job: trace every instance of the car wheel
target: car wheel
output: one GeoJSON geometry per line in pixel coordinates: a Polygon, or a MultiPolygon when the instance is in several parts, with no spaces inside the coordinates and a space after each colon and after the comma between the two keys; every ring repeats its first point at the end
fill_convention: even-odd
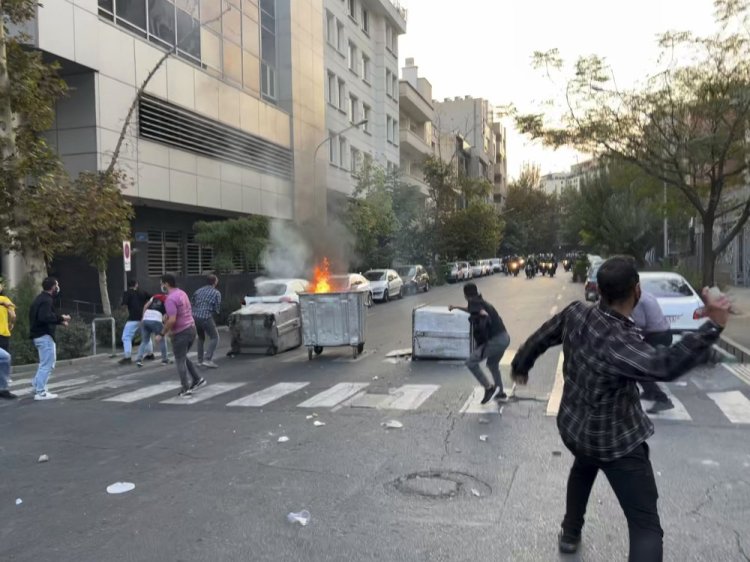
{"type": "Polygon", "coordinates": [[[313,350],[316,356],[321,355],[323,351],[323,347],[321,346],[314,346],[313,350]]]}
{"type": "Polygon", "coordinates": [[[385,290],[383,294],[382,302],[384,303],[389,302],[390,298],[388,290],[385,290]]]}
{"type": "Polygon", "coordinates": [[[425,284],[424,291],[425,293],[429,292],[430,288],[429,282],[426,282],[425,284]]]}
{"type": "Polygon", "coordinates": [[[373,305],[373,297],[371,292],[368,292],[365,301],[365,303],[367,307],[372,307],[373,305]]]}
{"type": "Polygon", "coordinates": [[[403,285],[400,289],[399,294],[399,299],[403,299],[405,297],[406,291],[405,287],[403,285]]]}

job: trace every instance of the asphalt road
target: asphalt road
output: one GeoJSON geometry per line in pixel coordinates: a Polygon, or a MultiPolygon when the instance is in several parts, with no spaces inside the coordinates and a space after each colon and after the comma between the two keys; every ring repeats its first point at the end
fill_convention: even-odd
{"type": "MultiPolygon", "coordinates": [[[[205,372],[209,382],[193,403],[162,403],[176,395],[174,368],[149,365],[140,371],[99,362],[59,370],[51,381],[65,399],[39,404],[26,397],[14,404],[0,404],[0,556],[1,560],[66,561],[313,561],[626,560],[627,527],[605,479],[598,481],[591,499],[581,554],[563,558],[556,552],[556,533],[563,513],[565,481],[571,458],[560,442],[553,418],[546,415],[560,353],[552,349],[536,364],[529,386],[518,390],[518,399],[503,408],[480,413],[470,400],[476,382],[462,365],[451,362],[406,361],[386,358],[387,352],[411,346],[411,311],[416,304],[461,304],[461,285],[444,287],[372,308],[369,314],[366,354],[354,361],[348,349],[328,349],[312,362],[301,348],[276,356],[219,357],[220,370],[205,372]],[[119,495],[108,495],[106,486],[119,481],[133,482],[135,490],[119,495]],[[304,527],[286,522],[288,512],[310,511],[310,524],[304,527]],[[390,395],[409,398],[378,409],[390,395]],[[381,423],[400,420],[403,429],[385,429],[381,423]],[[37,463],[40,454],[48,454],[49,462],[37,463]]],[[[679,406],[667,419],[656,420],[657,433],[650,443],[658,480],[667,561],[750,561],[750,422],[738,396],[750,399],[750,386],[722,366],[697,371],[668,386],[679,406]]],[[[555,279],[490,277],[477,282],[486,298],[497,306],[511,333],[511,351],[554,312],[583,292],[564,274],[555,279]]],[[[24,390],[26,377],[18,375],[13,385],[24,390]]]]}

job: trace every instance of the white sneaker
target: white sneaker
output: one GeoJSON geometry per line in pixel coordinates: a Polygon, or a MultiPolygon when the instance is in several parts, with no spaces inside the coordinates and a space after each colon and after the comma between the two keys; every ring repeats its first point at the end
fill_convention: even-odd
{"type": "Polygon", "coordinates": [[[35,400],[50,400],[58,398],[58,395],[50,392],[49,391],[45,391],[45,392],[35,394],[34,399],[35,400]]]}
{"type": "Polygon", "coordinates": [[[203,367],[215,369],[218,368],[218,365],[212,361],[210,360],[206,361],[205,360],[202,364],[203,367]]]}

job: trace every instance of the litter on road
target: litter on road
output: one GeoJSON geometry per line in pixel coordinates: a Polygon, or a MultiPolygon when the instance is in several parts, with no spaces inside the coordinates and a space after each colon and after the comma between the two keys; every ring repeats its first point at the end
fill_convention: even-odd
{"type": "Polygon", "coordinates": [[[38,459],[38,463],[44,463],[49,461],[49,459],[48,455],[44,454],[42,454],[38,459]]]}
{"type": "Polygon", "coordinates": [[[17,498],[15,501],[15,505],[21,505],[23,502],[24,501],[20,498],[17,498]]]}
{"type": "Polygon", "coordinates": [[[306,526],[309,522],[311,517],[310,512],[306,510],[303,510],[297,513],[292,512],[287,515],[287,521],[291,524],[298,523],[302,526],[306,526]]]}
{"type": "Polygon", "coordinates": [[[277,441],[280,443],[288,442],[289,440],[290,439],[286,436],[280,436],[277,441]]]}
{"type": "Polygon", "coordinates": [[[131,491],[135,488],[135,484],[128,482],[117,482],[112,484],[107,487],[107,492],[110,494],[118,494],[125,493],[131,491]]]}
{"type": "Polygon", "coordinates": [[[471,490],[472,495],[476,496],[477,497],[481,497],[481,495],[479,491],[477,489],[473,488],[471,490]]]}
{"type": "Polygon", "coordinates": [[[317,427],[325,426],[326,424],[325,422],[319,421],[317,420],[313,422],[313,425],[317,427]]]}
{"type": "Polygon", "coordinates": [[[480,435],[479,440],[483,442],[487,442],[488,440],[488,435],[484,434],[482,435],[480,435]]]}
{"type": "Polygon", "coordinates": [[[383,422],[381,425],[387,429],[400,429],[404,427],[402,423],[400,421],[394,420],[390,420],[386,422],[383,422]]]}

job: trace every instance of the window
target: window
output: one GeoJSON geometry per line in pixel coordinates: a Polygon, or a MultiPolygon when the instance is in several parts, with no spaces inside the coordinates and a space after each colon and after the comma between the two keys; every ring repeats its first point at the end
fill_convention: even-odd
{"type": "Polygon", "coordinates": [[[159,277],[165,273],[170,273],[178,275],[182,274],[182,233],[178,231],[163,232],[165,231],[148,231],[147,258],[147,268],[149,277],[159,277]]]}
{"type": "Polygon", "coordinates": [[[351,42],[349,42],[348,47],[348,66],[351,71],[357,74],[357,67],[359,63],[357,55],[357,47],[351,42]]]}
{"type": "Polygon", "coordinates": [[[350,94],[348,116],[351,123],[355,123],[359,120],[358,117],[359,112],[358,109],[358,98],[355,96],[350,94]]]}
{"type": "Polygon", "coordinates": [[[348,0],[348,14],[355,22],[356,20],[356,0],[348,0]]]}
{"type": "Polygon", "coordinates": [[[335,165],[337,162],[337,140],[333,131],[329,131],[329,162],[335,165]]]}
{"type": "Polygon", "coordinates": [[[385,82],[386,92],[387,96],[392,97],[393,95],[393,90],[392,92],[393,87],[392,74],[390,70],[386,69],[386,75],[385,82]]]}
{"type": "Polygon", "coordinates": [[[392,95],[394,99],[398,99],[399,93],[398,77],[396,73],[392,74],[392,95]]]}
{"type": "Polygon", "coordinates": [[[393,130],[392,135],[392,142],[397,145],[399,140],[398,120],[394,119],[392,121],[392,126],[393,130]]]}
{"type": "Polygon", "coordinates": [[[350,169],[353,174],[357,172],[361,166],[361,154],[359,150],[351,146],[350,155],[350,169]]]}
{"type": "Polygon", "coordinates": [[[336,100],[336,96],[338,91],[338,87],[336,77],[333,73],[329,72],[328,71],[327,89],[328,87],[327,98],[328,103],[335,107],[337,106],[336,100]]]}
{"type": "Polygon", "coordinates": [[[393,120],[390,116],[386,116],[386,131],[387,141],[392,143],[393,141],[393,120]]]}
{"type": "Polygon", "coordinates": [[[214,268],[213,261],[214,257],[212,248],[208,246],[204,246],[196,242],[194,233],[189,233],[187,237],[187,275],[203,275],[212,272],[214,268]]]}
{"type": "Polygon", "coordinates": [[[345,111],[346,95],[346,88],[344,80],[338,78],[338,106],[341,111],[345,111]]]}
{"type": "Polygon", "coordinates": [[[365,82],[370,83],[371,79],[371,67],[370,58],[363,54],[362,55],[362,77],[365,82]]]}
{"type": "Polygon", "coordinates": [[[344,39],[345,37],[343,24],[337,20],[336,28],[337,28],[336,44],[337,50],[342,54],[344,50],[344,39]]]}
{"type": "Polygon", "coordinates": [[[339,157],[340,159],[339,164],[342,169],[346,169],[347,142],[343,136],[339,136],[339,157]]]}
{"type": "Polygon", "coordinates": [[[362,119],[366,121],[363,125],[363,130],[367,133],[371,132],[370,131],[371,107],[366,104],[363,104],[362,109],[362,119]]]}
{"type": "Polygon", "coordinates": [[[336,35],[337,28],[336,23],[335,17],[328,11],[326,11],[326,34],[328,43],[333,46],[337,46],[336,35]]]}
{"type": "Polygon", "coordinates": [[[272,101],[277,98],[276,75],[277,63],[276,44],[276,19],[275,0],[260,0],[261,34],[261,92],[264,98],[272,101]]]}
{"type": "Polygon", "coordinates": [[[386,46],[389,50],[390,49],[393,42],[393,38],[394,32],[393,28],[390,25],[386,24],[386,46]]]}
{"type": "Polygon", "coordinates": [[[361,18],[362,30],[367,34],[369,34],[369,13],[363,6],[361,14],[361,18]]]}

